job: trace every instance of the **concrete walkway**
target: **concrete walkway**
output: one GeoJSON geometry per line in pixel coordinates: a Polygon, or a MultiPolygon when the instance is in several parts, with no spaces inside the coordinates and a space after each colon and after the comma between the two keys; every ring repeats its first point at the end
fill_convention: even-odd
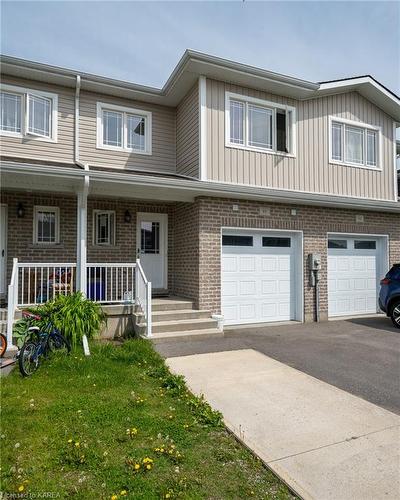
{"type": "Polygon", "coordinates": [[[278,475],[303,498],[341,500],[400,499],[400,417],[397,415],[251,349],[238,350],[168,358],[167,363],[173,371],[184,375],[191,390],[197,394],[203,394],[213,407],[221,411],[228,427],[248,446],[278,475]]]}

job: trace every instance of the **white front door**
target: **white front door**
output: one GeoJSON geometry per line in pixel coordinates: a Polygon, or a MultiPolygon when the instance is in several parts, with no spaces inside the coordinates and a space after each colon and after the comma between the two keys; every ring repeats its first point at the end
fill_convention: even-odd
{"type": "Polygon", "coordinates": [[[152,282],[152,289],[167,289],[167,252],[168,230],[168,214],[138,213],[137,218],[137,246],[139,258],[147,279],[152,282]]]}
{"type": "Polygon", "coordinates": [[[0,294],[5,294],[6,290],[6,253],[7,231],[7,205],[0,205],[0,294]]]}
{"type": "Polygon", "coordinates": [[[234,231],[225,229],[222,236],[222,256],[221,264],[222,286],[221,294],[222,306],[222,312],[225,324],[238,324],[264,322],[284,321],[296,319],[296,281],[298,264],[297,259],[297,239],[292,233],[260,231],[255,232],[247,231],[234,231]]]}
{"type": "Polygon", "coordinates": [[[328,235],[328,308],[330,317],[376,313],[378,309],[377,299],[379,280],[383,271],[383,256],[382,239],[375,237],[342,236],[338,235],[328,235]]]}

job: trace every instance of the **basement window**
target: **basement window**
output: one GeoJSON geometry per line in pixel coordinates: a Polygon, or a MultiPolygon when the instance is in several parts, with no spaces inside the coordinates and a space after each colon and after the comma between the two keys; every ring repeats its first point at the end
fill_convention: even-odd
{"type": "Polygon", "coordinates": [[[226,97],[226,146],[263,152],[294,155],[295,151],[295,108],[293,107],[227,92],[226,97]]]}

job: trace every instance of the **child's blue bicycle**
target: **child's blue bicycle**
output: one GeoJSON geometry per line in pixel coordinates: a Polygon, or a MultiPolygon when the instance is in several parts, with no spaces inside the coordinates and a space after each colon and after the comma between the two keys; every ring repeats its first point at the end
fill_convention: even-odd
{"type": "MultiPolygon", "coordinates": [[[[63,352],[66,354],[70,353],[71,347],[69,342],[50,321],[43,330],[36,326],[30,326],[28,329],[28,339],[21,348],[18,358],[20,371],[23,376],[31,376],[37,369],[43,356],[47,356],[53,351],[63,352]]],[[[24,310],[23,316],[33,320],[40,321],[41,317],[24,310]]]]}

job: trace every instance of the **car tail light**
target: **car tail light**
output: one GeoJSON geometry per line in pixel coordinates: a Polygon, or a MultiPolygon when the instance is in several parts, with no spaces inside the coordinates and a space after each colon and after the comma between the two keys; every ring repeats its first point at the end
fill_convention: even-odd
{"type": "Polygon", "coordinates": [[[381,285],[388,285],[392,282],[391,281],[390,279],[385,277],[386,278],[383,278],[380,282],[381,285]]]}

